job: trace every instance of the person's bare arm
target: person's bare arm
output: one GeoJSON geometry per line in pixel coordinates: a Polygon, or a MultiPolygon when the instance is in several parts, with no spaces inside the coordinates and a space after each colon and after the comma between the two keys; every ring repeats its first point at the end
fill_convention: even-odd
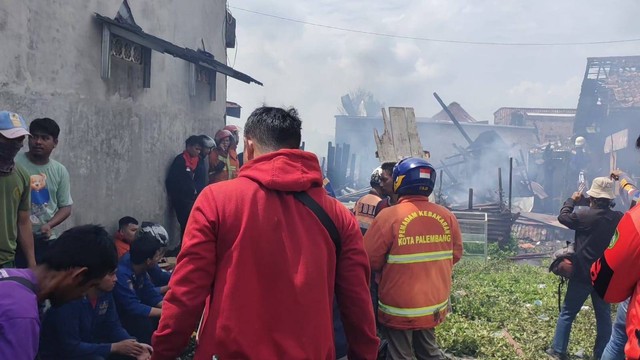
{"type": "Polygon", "coordinates": [[[162,309],[157,307],[152,307],[150,312],[148,316],[151,317],[160,317],[162,313],[162,309]]]}
{"type": "Polygon", "coordinates": [[[34,242],[32,230],[32,226],[30,218],[30,211],[18,211],[18,241],[27,261],[28,266],[32,268],[36,266],[35,256],[34,249],[34,242]]]}
{"type": "Polygon", "coordinates": [[[47,234],[47,236],[51,236],[51,230],[59,225],[67,219],[71,215],[72,211],[72,206],[66,206],[60,208],[56,213],[47,223],[42,225],[40,229],[41,232],[47,234]]]}

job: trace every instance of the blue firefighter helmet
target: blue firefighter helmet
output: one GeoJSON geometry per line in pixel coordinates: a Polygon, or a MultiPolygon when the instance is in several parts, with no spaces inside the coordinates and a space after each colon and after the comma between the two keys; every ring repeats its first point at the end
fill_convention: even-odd
{"type": "Polygon", "coordinates": [[[394,182],[393,184],[394,192],[399,195],[418,195],[429,196],[432,192],[434,188],[436,180],[436,172],[433,166],[425,160],[420,158],[410,157],[402,160],[394,167],[392,176],[394,182]]]}

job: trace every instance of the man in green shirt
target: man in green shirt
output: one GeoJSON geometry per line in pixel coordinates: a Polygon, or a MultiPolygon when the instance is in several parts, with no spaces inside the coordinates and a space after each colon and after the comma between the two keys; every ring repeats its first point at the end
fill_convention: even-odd
{"type": "MultiPolygon", "coordinates": [[[[58,138],[60,131],[58,124],[50,118],[40,118],[32,121],[29,126],[30,137],[28,141],[29,152],[17,154],[16,162],[26,170],[30,178],[31,210],[31,220],[34,237],[34,247],[36,262],[40,262],[46,253],[50,243],[57,237],[53,229],[64,221],[70,216],[72,208],[69,174],[64,165],[51,158],[51,154],[58,143],[58,138]]],[[[26,259],[20,250],[16,255],[16,267],[27,267],[26,259]]]]}
{"type": "Polygon", "coordinates": [[[0,268],[14,267],[17,242],[19,242],[25,255],[26,263],[29,267],[35,267],[35,261],[32,228],[30,218],[30,204],[29,177],[25,170],[19,165],[15,164],[14,160],[16,155],[22,147],[24,138],[29,135],[25,122],[18,114],[6,111],[0,111],[0,205],[4,211],[0,215],[0,268]]]}

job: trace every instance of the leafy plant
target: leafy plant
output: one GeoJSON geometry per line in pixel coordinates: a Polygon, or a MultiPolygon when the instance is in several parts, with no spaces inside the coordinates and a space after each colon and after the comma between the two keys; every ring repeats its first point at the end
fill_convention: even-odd
{"type": "MultiPolygon", "coordinates": [[[[454,268],[454,280],[451,298],[453,313],[447,317],[446,321],[436,329],[440,346],[448,352],[457,356],[470,356],[480,359],[545,359],[544,350],[550,346],[553,337],[558,314],[557,301],[557,277],[547,272],[546,268],[517,264],[504,260],[477,261],[473,259],[464,259],[454,268]],[[518,356],[516,347],[522,351],[524,357],[518,356]]],[[[590,301],[586,301],[584,310],[579,313],[573,325],[569,347],[569,354],[582,350],[589,357],[595,338],[595,320],[590,301]]]]}
{"type": "Polygon", "coordinates": [[[488,254],[490,258],[495,259],[506,259],[513,256],[517,254],[518,250],[518,242],[512,235],[508,241],[502,243],[494,242],[488,244],[488,254]]]}

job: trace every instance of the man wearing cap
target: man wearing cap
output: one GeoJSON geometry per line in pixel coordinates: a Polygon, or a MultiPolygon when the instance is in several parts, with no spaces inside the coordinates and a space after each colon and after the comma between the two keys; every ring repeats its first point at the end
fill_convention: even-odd
{"type": "Polygon", "coordinates": [[[558,217],[560,223],[575,231],[573,266],[573,273],[570,278],[562,308],[558,318],[552,346],[547,350],[547,354],[556,359],[568,359],[567,351],[572,323],[586,300],[590,295],[595,315],[597,333],[593,353],[594,358],[599,359],[611,335],[611,326],[610,305],[603,300],[594,289],[591,282],[590,271],[591,265],[602,256],[610,241],[623,214],[611,209],[612,201],[615,197],[613,180],[606,177],[598,177],[593,180],[591,188],[587,192],[590,205],[588,210],[578,213],[573,211],[576,204],[583,196],[581,192],[575,192],[572,197],[566,200],[558,217]]]}
{"type": "Polygon", "coordinates": [[[15,268],[15,253],[18,240],[24,253],[29,267],[35,267],[35,261],[32,228],[30,218],[30,207],[31,203],[30,190],[30,179],[25,169],[15,163],[14,159],[21,148],[25,137],[30,135],[23,119],[18,114],[6,111],[0,111],[0,205],[4,210],[0,216],[0,268],[15,268]]]}

